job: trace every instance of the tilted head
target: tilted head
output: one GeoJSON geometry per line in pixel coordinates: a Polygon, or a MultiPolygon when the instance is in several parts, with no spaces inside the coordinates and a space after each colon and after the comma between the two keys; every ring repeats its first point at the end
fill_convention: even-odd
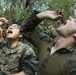
{"type": "Polygon", "coordinates": [[[22,37],[21,31],[20,33],[21,27],[17,24],[13,24],[11,25],[10,25],[6,31],[6,37],[9,39],[18,39],[22,37]]]}
{"type": "Polygon", "coordinates": [[[75,38],[76,36],[76,19],[72,17],[69,17],[64,23],[59,25],[59,26],[56,30],[61,36],[66,37],[73,35],[75,38]]]}

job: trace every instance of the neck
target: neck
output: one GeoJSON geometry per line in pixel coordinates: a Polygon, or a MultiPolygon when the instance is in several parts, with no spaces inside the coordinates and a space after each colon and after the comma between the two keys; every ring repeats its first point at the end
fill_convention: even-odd
{"type": "Polygon", "coordinates": [[[11,39],[7,41],[8,47],[11,48],[16,47],[19,41],[17,40],[11,40],[11,39]]]}
{"type": "Polygon", "coordinates": [[[75,41],[73,37],[69,37],[63,38],[65,37],[60,37],[56,43],[52,48],[51,53],[53,53],[59,49],[61,48],[65,48],[69,49],[73,47],[74,45],[74,43],[75,41]]]}

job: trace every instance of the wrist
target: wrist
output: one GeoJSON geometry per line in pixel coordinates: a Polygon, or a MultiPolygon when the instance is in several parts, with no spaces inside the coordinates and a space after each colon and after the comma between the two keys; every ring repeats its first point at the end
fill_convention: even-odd
{"type": "Polygon", "coordinates": [[[37,16],[40,20],[44,20],[46,15],[45,12],[41,12],[43,13],[38,13],[37,16]]]}

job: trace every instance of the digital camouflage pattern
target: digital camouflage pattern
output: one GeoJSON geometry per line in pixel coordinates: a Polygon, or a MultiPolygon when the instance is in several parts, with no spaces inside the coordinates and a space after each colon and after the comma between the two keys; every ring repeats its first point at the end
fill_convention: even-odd
{"type": "Polygon", "coordinates": [[[36,65],[37,61],[36,63],[35,58],[36,57],[35,53],[31,48],[31,47],[26,44],[24,44],[20,42],[19,42],[17,46],[13,48],[10,48],[8,47],[6,42],[2,43],[0,43],[0,61],[1,59],[0,64],[0,73],[2,73],[2,75],[8,74],[6,75],[12,74],[19,73],[17,72],[24,71],[26,75],[34,75],[36,71],[36,67],[37,69],[36,65]]]}
{"type": "Polygon", "coordinates": [[[38,62],[38,57],[39,53],[38,55],[38,49],[32,44],[27,40],[29,39],[25,40],[27,39],[21,39],[20,41],[25,44],[29,45],[34,51],[36,55],[36,59],[38,62]]]}

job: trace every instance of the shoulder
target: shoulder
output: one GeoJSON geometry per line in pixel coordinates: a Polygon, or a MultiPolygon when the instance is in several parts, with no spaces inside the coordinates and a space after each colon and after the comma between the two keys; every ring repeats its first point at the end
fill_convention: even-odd
{"type": "Polygon", "coordinates": [[[32,50],[32,48],[27,44],[25,44],[21,42],[20,41],[18,47],[26,50],[32,50]]]}
{"type": "Polygon", "coordinates": [[[3,41],[0,40],[0,45],[1,48],[6,46],[7,44],[5,40],[1,40],[3,41]]]}
{"type": "Polygon", "coordinates": [[[50,36],[37,30],[36,31],[36,38],[38,39],[39,36],[39,42],[47,43],[50,42],[54,41],[50,36]]]}
{"type": "Polygon", "coordinates": [[[20,41],[20,45],[22,46],[19,47],[23,48],[22,54],[27,56],[30,55],[36,56],[34,50],[27,44],[21,43],[20,41]]]}
{"type": "Polygon", "coordinates": [[[24,49],[26,50],[25,54],[29,55],[32,54],[30,55],[35,55],[35,52],[34,51],[29,45],[25,44],[25,48],[24,49]]]}
{"type": "Polygon", "coordinates": [[[69,60],[76,60],[76,52],[71,52],[69,55],[69,60]]]}

